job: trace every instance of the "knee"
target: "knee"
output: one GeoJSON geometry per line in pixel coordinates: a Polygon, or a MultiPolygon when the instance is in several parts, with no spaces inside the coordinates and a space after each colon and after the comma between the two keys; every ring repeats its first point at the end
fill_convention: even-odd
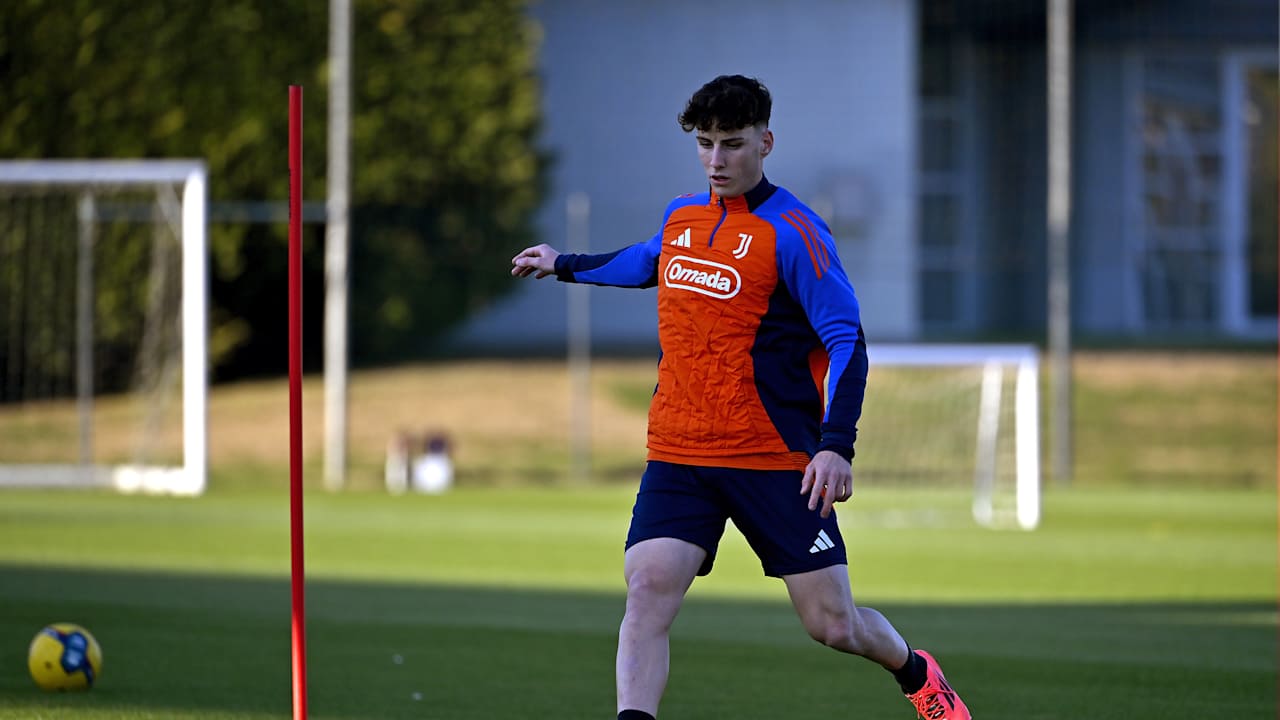
{"type": "Polygon", "coordinates": [[[839,651],[853,654],[862,655],[867,645],[864,630],[858,621],[856,614],[841,610],[822,612],[818,617],[808,619],[805,623],[806,630],[815,641],[839,651]]]}
{"type": "Polygon", "coordinates": [[[627,579],[627,600],[623,624],[638,624],[664,626],[669,627],[673,621],[682,601],[685,588],[679,579],[658,570],[643,570],[630,574],[627,579]]]}
{"type": "Polygon", "coordinates": [[[646,604],[672,598],[678,598],[682,596],[685,588],[680,579],[660,568],[643,568],[630,573],[626,578],[628,605],[635,601],[640,601],[646,604]]]}

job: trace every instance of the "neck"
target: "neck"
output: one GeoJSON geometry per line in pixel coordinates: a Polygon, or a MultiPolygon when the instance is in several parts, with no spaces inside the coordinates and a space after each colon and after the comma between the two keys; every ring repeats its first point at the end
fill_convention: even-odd
{"type": "Polygon", "coordinates": [[[748,211],[752,211],[771,197],[777,188],[762,175],[755,185],[748,191],[739,196],[727,197],[715,195],[714,191],[711,195],[712,204],[722,199],[725,203],[736,204],[741,201],[748,211]]]}

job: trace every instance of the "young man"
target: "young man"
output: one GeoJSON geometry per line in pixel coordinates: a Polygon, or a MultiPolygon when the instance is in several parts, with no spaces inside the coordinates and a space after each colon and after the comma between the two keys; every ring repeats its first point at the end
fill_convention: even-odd
{"type": "Polygon", "coordinates": [[[668,204],[660,232],[645,242],[600,255],[561,254],[544,244],[522,250],[513,260],[512,275],[624,287],[657,287],[661,359],[649,416],[648,461],[637,496],[625,549],[626,608],[619,635],[616,671],[618,720],[654,720],[668,677],[670,627],[695,576],[709,574],[727,518],[733,520],[760,559],[765,575],[781,577],[806,630],[814,639],[839,651],[867,657],[892,673],[919,714],[931,720],[969,720],[969,712],[928,652],[912,650],[880,612],[853,603],[845,551],[832,505],[851,497],[853,448],[869,365],[856,299],[826,224],[790,193],[766,180],[762,164],[773,148],[770,93],[758,80],[735,75],[717,77],[693,94],[679,118],[681,128],[696,135],[699,156],[710,185],[710,192],[681,196],[668,204]]]}

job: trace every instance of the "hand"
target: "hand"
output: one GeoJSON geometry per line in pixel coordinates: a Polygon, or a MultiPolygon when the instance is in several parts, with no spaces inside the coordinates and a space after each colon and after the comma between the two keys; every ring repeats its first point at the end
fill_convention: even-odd
{"type": "Polygon", "coordinates": [[[800,495],[809,494],[808,509],[815,510],[821,502],[820,516],[825,519],[830,515],[834,503],[847,501],[852,496],[853,486],[851,463],[833,451],[826,450],[816,453],[806,468],[802,481],[800,495]]]}
{"type": "Polygon", "coordinates": [[[535,275],[535,279],[540,279],[555,273],[555,262],[560,253],[545,243],[525,249],[512,259],[513,268],[511,274],[516,277],[527,277],[531,274],[535,275]]]}

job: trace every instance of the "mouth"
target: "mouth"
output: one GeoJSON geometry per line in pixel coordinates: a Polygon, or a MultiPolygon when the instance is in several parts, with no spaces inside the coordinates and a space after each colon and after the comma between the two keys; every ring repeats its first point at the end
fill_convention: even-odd
{"type": "Polygon", "coordinates": [[[718,186],[722,186],[727,184],[731,181],[727,176],[721,175],[711,175],[710,180],[711,184],[718,186]]]}

